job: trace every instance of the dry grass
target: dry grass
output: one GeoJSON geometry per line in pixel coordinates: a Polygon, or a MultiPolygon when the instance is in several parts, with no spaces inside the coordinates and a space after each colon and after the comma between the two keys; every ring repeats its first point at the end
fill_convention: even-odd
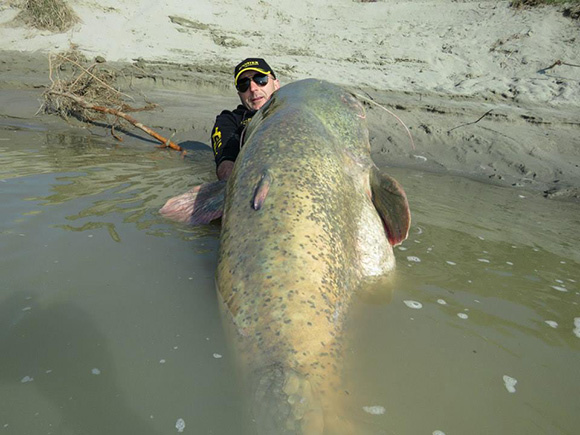
{"type": "Polygon", "coordinates": [[[578,4],[580,3],[580,0],[513,0],[510,5],[515,8],[521,8],[537,6],[544,5],[548,5],[578,4]]]}
{"type": "Polygon", "coordinates": [[[119,127],[126,131],[130,125],[140,129],[156,139],[161,143],[160,147],[169,147],[179,151],[183,151],[181,147],[140,122],[127,113],[154,109],[158,106],[150,103],[141,108],[134,108],[124,103],[124,99],[134,100],[129,96],[112,87],[120,73],[104,66],[103,62],[94,63],[89,65],[85,57],[74,48],[65,53],[49,55],[49,70],[51,85],[43,94],[44,101],[40,110],[45,113],[54,114],[66,119],[72,116],[84,122],[93,123],[100,123],[110,126],[112,135],[122,142],[122,138],[115,133],[115,128],[119,127]]]}
{"type": "Polygon", "coordinates": [[[56,114],[65,119],[72,116],[84,121],[104,120],[106,114],[98,114],[84,108],[71,99],[63,95],[72,94],[92,104],[119,109],[124,108],[123,94],[113,87],[118,74],[98,63],[89,64],[84,56],[73,48],[67,52],[49,55],[50,76],[51,86],[43,95],[44,99],[42,110],[46,113],[56,114]]]}
{"type": "Polygon", "coordinates": [[[564,16],[574,20],[580,20],[580,0],[513,0],[510,4],[511,7],[517,9],[523,9],[542,6],[546,5],[559,6],[563,8],[562,11],[564,16]]]}
{"type": "Polygon", "coordinates": [[[68,5],[64,0],[24,0],[21,6],[22,10],[17,18],[22,21],[31,26],[40,29],[55,32],[63,32],[71,28],[76,23],[80,21],[76,14],[68,5]]]}

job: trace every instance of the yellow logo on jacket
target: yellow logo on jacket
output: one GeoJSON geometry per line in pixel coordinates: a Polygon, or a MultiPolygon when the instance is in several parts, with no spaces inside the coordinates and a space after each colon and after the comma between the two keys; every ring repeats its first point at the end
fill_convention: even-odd
{"type": "Polygon", "coordinates": [[[219,149],[222,145],[222,136],[221,131],[219,131],[218,127],[215,127],[215,129],[211,137],[212,139],[212,145],[214,153],[214,155],[217,155],[219,149]]]}

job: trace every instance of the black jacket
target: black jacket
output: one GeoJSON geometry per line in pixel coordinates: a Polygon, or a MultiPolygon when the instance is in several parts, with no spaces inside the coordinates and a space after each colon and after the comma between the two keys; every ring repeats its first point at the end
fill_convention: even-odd
{"type": "Polygon", "coordinates": [[[242,145],[241,142],[242,133],[245,128],[255,113],[255,111],[250,111],[244,105],[239,105],[234,111],[224,110],[217,117],[211,135],[211,142],[217,167],[222,161],[226,160],[235,161],[242,145]]]}

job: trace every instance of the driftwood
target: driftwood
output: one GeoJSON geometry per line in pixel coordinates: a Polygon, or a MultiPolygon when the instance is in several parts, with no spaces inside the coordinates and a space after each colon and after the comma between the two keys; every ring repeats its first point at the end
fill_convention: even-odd
{"type": "Polygon", "coordinates": [[[131,107],[124,103],[122,97],[132,99],[129,95],[123,93],[109,85],[116,80],[116,72],[103,68],[99,68],[97,63],[85,67],[80,64],[85,60],[74,48],[70,53],[49,55],[49,66],[51,85],[43,94],[45,100],[41,109],[48,113],[56,114],[66,119],[71,115],[85,122],[94,122],[95,118],[89,114],[95,112],[105,118],[109,115],[115,117],[115,122],[111,123],[111,134],[118,140],[122,139],[114,132],[115,124],[121,119],[126,121],[145,132],[160,142],[162,147],[167,147],[183,152],[182,148],[170,140],[164,137],[126,113],[145,110],[149,110],[156,106],[151,104],[143,108],[137,109],[131,107]],[[60,71],[73,70],[70,78],[60,79],[60,71]]]}
{"type": "MultiPolygon", "coordinates": [[[[169,147],[178,151],[184,151],[181,147],[168,139],[165,138],[124,112],[111,108],[95,105],[85,101],[82,98],[70,93],[54,91],[49,90],[48,93],[54,95],[69,98],[81,106],[82,108],[122,118],[129,122],[136,127],[140,129],[156,139],[165,147],[169,147]]],[[[112,132],[113,136],[117,139],[121,139],[112,132]]]]}

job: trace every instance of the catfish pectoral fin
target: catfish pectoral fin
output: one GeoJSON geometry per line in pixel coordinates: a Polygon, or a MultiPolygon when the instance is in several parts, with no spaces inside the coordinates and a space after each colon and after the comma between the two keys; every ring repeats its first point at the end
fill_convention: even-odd
{"type": "Polygon", "coordinates": [[[370,174],[370,182],[372,194],[372,201],[384,224],[389,242],[393,247],[401,243],[407,238],[411,220],[410,211],[405,192],[398,182],[393,178],[380,172],[376,167],[372,167],[370,174]]]}
{"type": "Polygon", "coordinates": [[[253,199],[252,204],[252,208],[255,210],[259,210],[262,206],[265,200],[269,190],[272,178],[269,172],[265,171],[263,174],[254,191],[253,199]]]}
{"type": "Polygon", "coordinates": [[[181,195],[169,199],[159,212],[165,217],[179,222],[188,223],[195,225],[206,224],[222,216],[224,206],[226,181],[222,180],[217,182],[205,183],[195,187],[189,191],[181,195]]]}

